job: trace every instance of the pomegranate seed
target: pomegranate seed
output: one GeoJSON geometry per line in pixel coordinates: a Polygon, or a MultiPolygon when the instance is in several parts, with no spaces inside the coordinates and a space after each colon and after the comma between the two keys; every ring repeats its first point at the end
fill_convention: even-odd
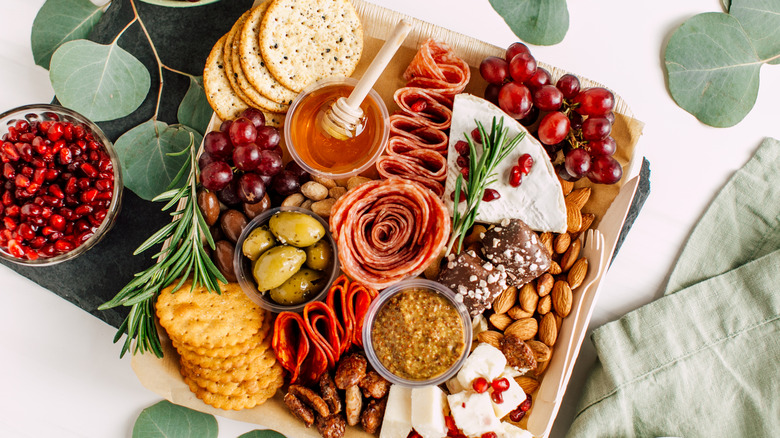
{"type": "Polygon", "coordinates": [[[19,135],[19,141],[25,143],[31,143],[35,136],[33,133],[25,133],[19,135]]]}
{"type": "Polygon", "coordinates": [[[82,233],[77,236],[77,242],[80,244],[85,242],[94,235],[94,232],[90,230],[91,231],[86,231],[82,233]]]}
{"type": "Polygon", "coordinates": [[[102,192],[99,192],[97,196],[96,197],[97,200],[102,201],[109,201],[113,198],[113,193],[110,191],[106,191],[102,192]]]}
{"type": "Polygon", "coordinates": [[[48,220],[52,215],[53,212],[52,207],[48,206],[45,206],[42,208],[41,217],[48,220]]]}
{"type": "Polygon", "coordinates": [[[56,251],[54,247],[54,244],[50,243],[45,245],[39,250],[39,255],[46,257],[51,257],[55,255],[56,251]]]}
{"type": "Polygon", "coordinates": [[[494,379],[491,383],[491,385],[494,391],[499,392],[503,392],[509,389],[510,386],[507,378],[502,378],[498,379],[494,379]]]}
{"type": "Polygon", "coordinates": [[[22,119],[15,121],[14,127],[20,132],[28,132],[30,129],[30,125],[27,121],[27,120],[22,119]]]}
{"type": "Polygon", "coordinates": [[[49,219],[49,224],[52,229],[59,231],[64,231],[66,227],[66,221],[64,217],[58,214],[53,214],[49,219]]]}
{"type": "Polygon", "coordinates": [[[73,220],[73,213],[72,209],[66,208],[59,208],[58,213],[64,217],[67,221],[73,220]]]}
{"type": "Polygon", "coordinates": [[[471,136],[473,140],[477,143],[482,144],[482,140],[480,132],[478,128],[474,128],[471,132],[471,136]]]}
{"type": "Polygon", "coordinates": [[[55,196],[48,195],[44,195],[43,197],[44,205],[46,205],[52,207],[60,207],[64,204],[62,199],[55,196]]]}
{"type": "Polygon", "coordinates": [[[98,151],[90,151],[89,156],[89,161],[94,162],[98,162],[100,159],[100,155],[98,151]]]}
{"type": "Polygon", "coordinates": [[[23,223],[19,225],[18,232],[19,236],[25,240],[30,241],[36,238],[36,231],[32,226],[27,223],[23,223]]]}
{"type": "Polygon", "coordinates": [[[46,132],[47,138],[52,141],[57,141],[62,137],[64,133],[64,129],[61,123],[52,123],[49,128],[46,132]]]}
{"type": "Polygon", "coordinates": [[[423,438],[417,431],[413,430],[411,431],[410,431],[406,438],[423,438]]]}
{"type": "Polygon", "coordinates": [[[89,141],[88,145],[87,145],[89,150],[99,150],[101,149],[101,145],[99,142],[93,141],[89,141]]]}
{"type": "Polygon", "coordinates": [[[114,176],[112,172],[102,172],[99,174],[99,178],[102,179],[108,179],[112,181],[114,180],[114,176]]]}
{"type": "Polygon", "coordinates": [[[32,181],[36,184],[43,184],[45,181],[45,177],[46,169],[44,168],[36,168],[33,173],[33,179],[32,181]]]}
{"type": "Polygon", "coordinates": [[[34,203],[25,203],[21,208],[21,213],[23,216],[32,217],[39,216],[41,213],[41,208],[38,204],[34,203]]]}
{"type": "Polygon", "coordinates": [[[487,432],[483,434],[482,433],[481,438],[497,438],[497,434],[494,432],[487,432]]]}
{"type": "Polygon", "coordinates": [[[78,190],[77,184],[78,180],[78,179],[74,177],[70,177],[67,182],[65,189],[65,193],[70,195],[75,194],[78,190]]]}
{"type": "Polygon", "coordinates": [[[9,217],[6,217],[2,219],[5,227],[5,229],[13,231],[17,229],[18,223],[13,218],[9,217]]]}
{"type": "Polygon", "coordinates": [[[69,240],[65,238],[61,238],[55,242],[54,246],[57,251],[61,253],[65,253],[70,251],[74,249],[75,245],[69,240]]]}
{"type": "Polygon", "coordinates": [[[39,257],[38,253],[34,250],[29,248],[25,250],[25,255],[28,260],[37,260],[39,257]]]}
{"type": "Polygon", "coordinates": [[[85,130],[82,126],[78,125],[77,125],[73,127],[73,138],[76,139],[80,140],[84,138],[85,134],[85,130]]]}
{"type": "Polygon", "coordinates": [[[50,152],[45,154],[42,157],[42,161],[46,162],[47,163],[52,163],[54,160],[56,154],[50,152]]]}
{"type": "Polygon", "coordinates": [[[20,153],[12,143],[8,142],[3,142],[3,156],[11,161],[18,161],[20,158],[20,153]]]}
{"type": "Polygon", "coordinates": [[[533,157],[528,153],[521,155],[518,159],[518,164],[523,174],[528,175],[534,163],[533,157]]]}
{"type": "Polygon", "coordinates": [[[72,163],[73,158],[73,154],[69,148],[62,148],[59,152],[59,160],[60,164],[66,165],[72,163]]]}
{"type": "Polygon", "coordinates": [[[45,176],[46,181],[53,181],[60,175],[60,171],[56,169],[51,168],[46,170],[46,178],[45,176]]]}
{"type": "Polygon", "coordinates": [[[8,206],[12,205],[14,201],[13,196],[10,191],[6,191],[3,195],[2,197],[2,201],[3,205],[8,206]]]}
{"type": "Polygon", "coordinates": [[[25,188],[29,187],[30,183],[30,179],[26,176],[22,174],[18,174],[15,178],[15,183],[17,187],[21,188],[25,188]]]}
{"type": "Polygon", "coordinates": [[[13,128],[12,126],[8,128],[7,137],[9,141],[14,141],[12,142],[18,141],[18,137],[19,135],[18,131],[14,126],[13,128]]]}
{"type": "Polygon", "coordinates": [[[60,140],[56,142],[51,146],[50,151],[53,153],[57,153],[68,146],[65,140],[60,140]]]}
{"type": "Polygon", "coordinates": [[[82,190],[85,190],[91,187],[93,181],[89,178],[79,178],[77,182],[77,187],[82,190]]]}
{"type": "Polygon", "coordinates": [[[95,188],[101,191],[102,192],[109,191],[113,190],[113,181],[112,181],[108,179],[99,179],[99,180],[95,182],[95,188]]]}
{"type": "Polygon", "coordinates": [[[419,112],[424,111],[427,107],[428,105],[426,101],[422,99],[418,99],[418,100],[414,102],[411,106],[411,110],[414,112],[419,112]]]}
{"type": "MultiPolygon", "coordinates": [[[[465,192],[461,190],[459,198],[459,203],[465,202],[467,198],[465,192]]],[[[453,202],[454,200],[455,194],[454,190],[452,193],[451,191],[450,198],[453,202]]]]}
{"type": "Polygon", "coordinates": [[[23,258],[25,254],[25,249],[18,241],[14,239],[10,239],[8,242],[8,249],[11,255],[18,258],[23,258]]]}
{"type": "Polygon", "coordinates": [[[5,163],[3,166],[3,177],[8,180],[14,179],[16,174],[16,171],[14,167],[9,163],[5,163]]]}
{"type": "Polygon", "coordinates": [[[64,199],[65,195],[61,188],[56,184],[52,184],[54,185],[49,186],[48,190],[50,194],[60,199],[64,199]]]}
{"type": "Polygon", "coordinates": [[[483,377],[479,377],[475,379],[474,379],[472,383],[472,387],[476,393],[483,393],[488,390],[489,386],[488,381],[483,377]]]}
{"type": "Polygon", "coordinates": [[[522,171],[520,167],[516,165],[511,168],[510,173],[509,184],[513,187],[517,187],[521,184],[523,175],[522,171]]]}
{"type": "Polygon", "coordinates": [[[82,171],[86,176],[90,178],[94,178],[98,176],[98,172],[95,168],[95,167],[88,163],[84,163],[80,166],[82,171]]]}
{"type": "Polygon", "coordinates": [[[455,434],[459,432],[459,430],[455,422],[453,417],[449,415],[445,415],[445,424],[448,430],[448,436],[450,433],[455,434]]]}
{"type": "Polygon", "coordinates": [[[502,392],[495,392],[495,391],[491,393],[491,399],[494,403],[499,404],[503,403],[503,397],[502,392]]]}
{"type": "Polygon", "coordinates": [[[65,123],[67,124],[63,124],[63,136],[66,140],[71,141],[73,138],[73,125],[69,123],[65,123]]]}
{"type": "Polygon", "coordinates": [[[86,151],[87,149],[87,145],[86,141],[82,140],[75,142],[75,144],[81,151],[86,151]]]}
{"type": "Polygon", "coordinates": [[[456,159],[456,164],[457,164],[459,168],[468,168],[470,163],[470,159],[464,156],[458,156],[456,159]]]}
{"type": "Polygon", "coordinates": [[[469,179],[469,169],[468,167],[464,167],[460,169],[460,173],[462,174],[464,179],[467,180],[469,179]]]}
{"type": "Polygon", "coordinates": [[[101,209],[96,211],[95,212],[91,217],[90,215],[90,221],[94,224],[92,225],[98,226],[102,223],[105,218],[107,214],[107,210],[105,209],[101,209]]]}
{"type": "Polygon", "coordinates": [[[97,198],[97,197],[100,192],[96,189],[92,188],[88,190],[87,190],[81,194],[81,201],[86,203],[90,203],[94,202],[97,198]]]}
{"type": "Polygon", "coordinates": [[[482,199],[485,202],[490,202],[499,199],[501,196],[499,192],[494,189],[490,188],[486,188],[484,193],[482,199]]]}
{"type": "Polygon", "coordinates": [[[509,417],[512,422],[517,422],[521,421],[524,416],[526,415],[526,411],[522,411],[522,410],[518,408],[513,410],[509,413],[509,417]]]}
{"type": "Polygon", "coordinates": [[[20,214],[20,207],[17,205],[9,205],[9,206],[5,208],[5,215],[9,217],[18,217],[20,214]]]}
{"type": "Polygon", "coordinates": [[[527,394],[526,399],[526,400],[521,403],[518,407],[521,411],[526,412],[531,408],[532,402],[532,398],[531,394],[527,394]]]}
{"type": "Polygon", "coordinates": [[[74,226],[74,230],[80,233],[86,231],[90,230],[90,224],[88,220],[82,218],[77,221],[74,226]]]}
{"type": "Polygon", "coordinates": [[[454,147],[457,153],[461,156],[462,156],[466,157],[470,155],[470,149],[468,143],[464,141],[460,140],[459,141],[458,140],[454,146],[454,147]]]}
{"type": "Polygon", "coordinates": [[[92,206],[88,205],[81,205],[77,207],[76,207],[74,211],[75,214],[79,216],[83,216],[91,214],[94,210],[92,206]]]}
{"type": "Polygon", "coordinates": [[[58,232],[59,231],[50,226],[44,226],[41,231],[42,235],[49,237],[51,237],[53,234],[58,232]]]}
{"type": "Polygon", "coordinates": [[[33,159],[32,152],[32,146],[28,143],[16,143],[15,147],[21,159],[25,161],[29,162],[33,159]]]}
{"type": "Polygon", "coordinates": [[[42,248],[46,243],[46,238],[42,236],[37,236],[28,243],[31,248],[38,249],[42,248]]]}
{"type": "Polygon", "coordinates": [[[82,156],[83,152],[80,148],[75,145],[69,145],[68,148],[74,158],[74,160],[79,157],[82,156]]]}
{"type": "Polygon", "coordinates": [[[33,176],[34,171],[32,167],[27,166],[23,166],[21,172],[21,174],[30,178],[33,176]]]}
{"type": "Polygon", "coordinates": [[[113,172],[113,165],[110,159],[106,158],[104,158],[99,161],[98,166],[99,170],[102,172],[113,172]]]}
{"type": "Polygon", "coordinates": [[[41,131],[43,133],[47,132],[53,123],[53,122],[49,120],[44,120],[46,121],[41,121],[38,126],[39,126],[39,131],[41,131]]]}

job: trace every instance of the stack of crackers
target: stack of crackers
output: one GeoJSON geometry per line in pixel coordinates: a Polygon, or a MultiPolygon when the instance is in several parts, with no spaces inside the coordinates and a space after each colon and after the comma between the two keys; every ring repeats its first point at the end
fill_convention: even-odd
{"type": "Polygon", "coordinates": [[[277,361],[271,347],[273,315],[259,307],[246,296],[237,283],[221,285],[222,294],[212,293],[202,287],[192,289],[189,279],[177,292],[172,292],[173,285],[161,292],[156,303],[156,312],[161,326],[165,329],[180,357],[180,371],[191,391],[204,402],[219,409],[236,410],[251,408],[264,402],[273,396],[283,383],[283,369],[277,361]]]}
{"type": "Polygon", "coordinates": [[[239,116],[241,112],[250,107],[258,108],[266,114],[266,124],[278,127],[282,125],[285,113],[299,92],[315,81],[332,76],[349,76],[354,72],[363,50],[363,32],[357,12],[349,0],[269,0],[255,6],[240,17],[228,32],[214,46],[206,62],[203,79],[208,101],[221,120],[231,120],[239,116]]]}

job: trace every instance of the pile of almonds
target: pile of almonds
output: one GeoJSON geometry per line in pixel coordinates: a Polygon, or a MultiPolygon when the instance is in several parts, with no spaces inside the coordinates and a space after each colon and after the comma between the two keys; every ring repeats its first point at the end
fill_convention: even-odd
{"type": "MultiPolygon", "coordinates": [[[[542,233],[539,238],[553,258],[550,269],[538,278],[518,288],[509,286],[493,303],[492,309],[483,315],[488,320],[487,329],[476,334],[477,341],[487,343],[499,348],[504,335],[512,334],[523,340],[533,350],[538,365],[533,376],[521,376],[516,379],[526,393],[533,393],[539,386],[538,378],[543,374],[551,358],[562,320],[571,312],[573,294],[582,283],[588,271],[588,260],[580,256],[581,244],[580,235],[591,226],[595,218],[593,214],[582,213],[582,207],[587,203],[591,192],[590,188],[573,189],[573,184],[561,181],[566,199],[568,231],[562,234],[542,233]]],[[[474,242],[485,229],[477,224],[465,243],[474,242]]]]}
{"type": "Polygon", "coordinates": [[[330,216],[331,210],[336,201],[348,191],[357,186],[366,182],[370,181],[370,179],[362,176],[354,176],[344,181],[337,181],[332,179],[311,175],[311,180],[302,185],[299,193],[294,193],[290,195],[282,201],[281,206],[286,206],[299,207],[310,210],[321,217],[326,218],[330,216]]]}

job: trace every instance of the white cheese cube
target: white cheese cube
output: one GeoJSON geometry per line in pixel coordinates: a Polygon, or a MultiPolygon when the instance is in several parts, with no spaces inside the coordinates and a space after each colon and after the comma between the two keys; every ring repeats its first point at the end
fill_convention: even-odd
{"type": "Polygon", "coordinates": [[[509,388],[501,393],[503,399],[503,403],[496,403],[491,400],[495,414],[498,418],[502,418],[508,414],[526,400],[526,395],[523,390],[516,381],[511,377],[503,376],[501,377],[506,377],[509,383],[509,388]]]}
{"type": "Polygon", "coordinates": [[[502,430],[497,434],[499,438],[533,438],[533,435],[528,431],[518,427],[506,422],[502,422],[502,430]]]}
{"type": "Polygon", "coordinates": [[[379,438],[406,438],[412,429],[411,422],[412,389],[393,384],[390,388],[384,416],[379,436],[379,438]]]}
{"type": "Polygon", "coordinates": [[[447,388],[450,394],[454,394],[465,390],[460,383],[457,378],[457,376],[455,376],[445,382],[447,388]]]}
{"type": "Polygon", "coordinates": [[[466,360],[463,366],[456,376],[462,387],[466,389],[471,389],[473,380],[479,377],[484,377],[489,382],[498,377],[504,370],[507,364],[506,358],[500,350],[486,343],[480,343],[466,360]]]}
{"type": "Polygon", "coordinates": [[[447,396],[447,400],[455,423],[467,436],[480,436],[485,433],[490,432],[494,432],[498,433],[502,428],[500,419],[496,417],[492,407],[489,392],[477,393],[470,391],[464,391],[459,393],[447,396]]]}
{"type": "Polygon", "coordinates": [[[504,370],[501,377],[514,378],[522,375],[526,373],[524,372],[523,372],[513,367],[509,366],[506,366],[504,370]]]}
{"type": "Polygon", "coordinates": [[[412,428],[418,432],[424,438],[444,438],[447,433],[447,429],[444,416],[444,410],[446,403],[446,394],[437,386],[427,386],[425,387],[412,389],[411,420],[412,428]]]}

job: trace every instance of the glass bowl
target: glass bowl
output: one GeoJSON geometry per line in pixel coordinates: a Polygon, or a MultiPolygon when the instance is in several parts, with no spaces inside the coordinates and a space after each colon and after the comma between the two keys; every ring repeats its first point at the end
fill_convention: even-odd
{"type": "Polygon", "coordinates": [[[277,313],[285,311],[300,312],[307,303],[322,300],[326,295],[331,285],[340,273],[337,253],[336,243],[329,231],[328,223],[319,216],[308,210],[298,207],[276,207],[261,214],[248,223],[241,233],[236,243],[234,252],[233,265],[238,282],[247,296],[260,306],[269,311],[277,313]],[[305,214],[317,220],[325,228],[325,235],[322,239],[326,240],[330,246],[332,253],[331,264],[324,270],[325,280],[320,291],[312,295],[310,299],[299,304],[287,305],[277,303],[270,299],[267,293],[260,292],[252,274],[252,262],[243,253],[242,249],[244,242],[250,233],[257,228],[268,224],[272,216],[280,212],[297,212],[305,214]]]}
{"type": "MultiPolygon", "coordinates": [[[[392,383],[408,387],[419,387],[441,384],[457,373],[468,356],[472,340],[472,332],[471,319],[466,308],[453,292],[442,284],[426,279],[417,278],[404,280],[382,291],[376,299],[372,302],[366,314],[362,336],[366,357],[373,368],[386,379],[392,383]],[[374,330],[385,335],[392,329],[391,324],[384,324],[378,323],[378,317],[391,299],[400,294],[415,290],[419,290],[431,292],[443,298],[455,309],[463,330],[463,339],[462,351],[448,368],[440,373],[427,379],[416,380],[400,376],[389,369],[380,359],[374,337],[374,330]]],[[[430,345],[434,343],[430,335],[424,334],[424,340],[410,340],[407,334],[401,338],[406,342],[418,346],[430,345]]],[[[423,330],[428,330],[432,334],[440,334],[440,328],[429,324],[423,330]]],[[[416,354],[415,358],[426,357],[433,357],[432,351],[421,351],[416,354]]],[[[405,318],[395,318],[388,321],[397,321],[404,325],[405,318]]],[[[421,311],[430,314],[431,308],[427,307],[421,311]]]]}
{"type": "MultiPolygon", "coordinates": [[[[114,225],[121,207],[123,186],[120,162],[112,144],[99,127],[85,117],[71,110],[58,105],[44,104],[35,104],[18,107],[0,114],[0,157],[4,158],[0,165],[4,171],[0,179],[0,195],[2,199],[0,214],[0,233],[9,233],[0,237],[0,258],[19,264],[30,266],[47,266],[73,259],[84,253],[101,241],[114,225]],[[110,158],[111,168],[80,168],[69,171],[62,163],[61,154],[53,151],[63,144],[58,141],[47,140],[46,149],[37,150],[34,145],[41,140],[31,140],[29,148],[29,162],[21,152],[16,160],[8,158],[5,149],[11,145],[19,152],[17,145],[24,141],[5,141],[16,129],[16,123],[24,121],[35,131],[41,122],[70,122],[74,127],[81,126],[110,158]],[[55,167],[62,170],[53,180],[47,175],[37,191],[22,198],[17,197],[16,178],[24,172],[24,167],[39,169],[55,167]],[[22,217],[26,204],[36,204],[26,209],[42,210],[41,214],[28,214],[36,223],[28,223],[23,232],[29,234],[29,227],[36,227],[42,231],[34,236],[47,233],[45,243],[23,240],[18,236],[22,231],[22,217]],[[9,240],[14,240],[13,246],[18,250],[20,243],[25,248],[43,251],[49,244],[58,245],[59,250],[51,255],[38,255],[36,260],[14,256],[9,240]],[[80,200],[67,203],[69,185],[63,176],[71,172],[72,178],[90,180],[90,187],[79,187],[76,193],[80,200]],[[58,227],[67,227],[60,235],[60,241],[64,236],[68,242],[58,244],[51,236],[58,237],[53,232],[55,214],[58,227]],[[103,172],[113,174],[113,188],[99,176],[103,172]],[[8,190],[5,186],[11,173],[17,173],[13,178],[14,188],[8,190]],[[111,199],[93,198],[89,201],[83,200],[93,195],[100,196],[110,191],[111,199]],[[89,206],[93,211],[75,212],[88,202],[93,202],[89,206]],[[90,192],[100,182],[102,190],[90,192]],[[54,190],[55,185],[64,192],[54,190]],[[84,223],[79,219],[92,219],[84,223]],[[99,222],[104,210],[106,215],[99,222]],[[99,204],[109,202],[108,207],[99,204]],[[20,207],[17,212],[14,206],[20,207]]],[[[65,140],[64,145],[78,148],[83,144],[74,138],[67,140],[67,134],[63,134],[60,141],[65,140]]],[[[82,149],[85,155],[91,152],[90,141],[84,141],[82,149]]],[[[33,175],[30,186],[36,183],[33,175]]],[[[78,161],[74,152],[71,159],[78,161]]]]}
{"type": "Polygon", "coordinates": [[[333,77],[320,80],[306,87],[293,101],[287,113],[283,131],[285,144],[294,161],[310,174],[333,179],[341,179],[360,174],[372,167],[384,151],[389,137],[388,111],[384,102],[376,91],[372,89],[362,104],[365,122],[363,130],[354,138],[347,140],[336,140],[322,130],[320,117],[323,115],[322,108],[327,109],[340,97],[347,97],[358,82],[355,78],[333,77]]]}

